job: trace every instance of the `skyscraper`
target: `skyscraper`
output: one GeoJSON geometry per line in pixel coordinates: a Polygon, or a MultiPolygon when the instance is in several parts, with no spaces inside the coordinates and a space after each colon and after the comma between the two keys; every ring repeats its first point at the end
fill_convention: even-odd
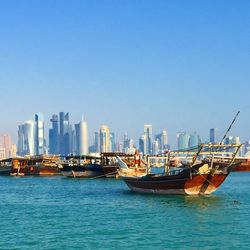
{"type": "Polygon", "coordinates": [[[146,136],[144,133],[139,139],[139,152],[145,154],[146,154],[146,150],[147,152],[146,147],[146,136]]]}
{"type": "Polygon", "coordinates": [[[169,148],[168,141],[168,137],[167,130],[163,130],[162,133],[161,148],[161,150],[167,150],[169,148]]]}
{"type": "Polygon", "coordinates": [[[19,125],[18,128],[18,154],[21,155],[35,155],[36,153],[35,143],[36,127],[36,123],[32,120],[27,120],[23,125],[19,125]]]}
{"type": "Polygon", "coordinates": [[[64,114],[64,112],[60,112],[59,115],[59,124],[60,128],[59,135],[59,150],[60,154],[65,155],[69,155],[67,154],[72,153],[70,151],[72,144],[70,141],[72,138],[72,127],[70,126],[69,119],[69,113],[64,114]]]}
{"type": "Polygon", "coordinates": [[[188,144],[189,148],[194,148],[198,146],[201,142],[200,136],[195,132],[191,134],[189,138],[189,142],[188,144]]]}
{"type": "Polygon", "coordinates": [[[114,132],[110,132],[110,150],[111,152],[115,152],[116,148],[115,135],[115,133],[114,132]]]}
{"type": "Polygon", "coordinates": [[[108,127],[109,126],[103,125],[100,128],[100,152],[110,152],[110,131],[108,127]]]}
{"type": "Polygon", "coordinates": [[[1,135],[0,136],[0,148],[3,148],[4,150],[5,159],[6,158],[8,158],[12,156],[11,149],[12,149],[11,138],[9,134],[3,134],[1,135]]]}
{"type": "Polygon", "coordinates": [[[145,140],[146,146],[146,152],[144,153],[148,154],[152,154],[152,125],[144,125],[144,134],[146,137],[146,142],[145,140]]]}
{"type": "Polygon", "coordinates": [[[153,143],[153,154],[156,155],[160,153],[159,141],[157,140],[156,139],[153,143]]]}
{"type": "Polygon", "coordinates": [[[211,128],[210,131],[210,138],[209,142],[212,143],[217,143],[218,141],[217,142],[218,138],[218,129],[216,128],[211,128]]]}
{"type": "Polygon", "coordinates": [[[58,115],[54,114],[50,120],[52,124],[52,128],[50,129],[49,130],[49,153],[52,154],[59,154],[59,138],[58,121],[58,115]]]}
{"type": "Polygon", "coordinates": [[[159,142],[158,143],[158,147],[159,151],[163,152],[163,151],[168,149],[169,148],[167,136],[167,131],[165,130],[163,130],[162,133],[156,135],[155,137],[155,141],[159,142]]]}
{"type": "Polygon", "coordinates": [[[87,155],[89,153],[88,148],[88,133],[87,122],[85,121],[81,121],[81,122],[75,125],[76,137],[76,153],[79,155],[87,155]]]}
{"type": "Polygon", "coordinates": [[[43,114],[39,113],[37,114],[35,114],[35,153],[36,155],[40,155],[44,154],[45,150],[44,141],[44,119],[43,114]]]}
{"type": "Polygon", "coordinates": [[[100,139],[99,132],[95,132],[94,135],[94,142],[95,152],[100,152],[100,139]]]}
{"type": "Polygon", "coordinates": [[[7,158],[5,152],[5,148],[1,147],[0,148],[0,160],[7,158]]]}
{"type": "Polygon", "coordinates": [[[178,134],[177,137],[178,150],[184,150],[188,148],[189,146],[189,136],[186,132],[182,132],[178,134]]]}

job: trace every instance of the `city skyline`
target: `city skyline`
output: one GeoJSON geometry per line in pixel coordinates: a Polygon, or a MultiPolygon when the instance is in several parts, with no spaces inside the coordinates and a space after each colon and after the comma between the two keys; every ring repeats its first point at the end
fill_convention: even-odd
{"type": "MultiPolygon", "coordinates": [[[[107,125],[101,125],[98,132],[94,132],[94,141],[89,145],[88,125],[86,120],[82,120],[74,126],[70,123],[70,113],[59,112],[59,115],[53,114],[50,120],[51,124],[51,128],[49,128],[49,138],[44,137],[45,131],[43,113],[35,114],[34,120],[28,120],[18,126],[18,141],[17,146],[11,142],[11,136],[8,134],[0,134],[0,159],[11,157],[28,155],[55,154],[63,156],[72,155],[87,155],[90,153],[115,152],[134,153],[136,148],[141,154],[160,154],[165,152],[170,149],[173,150],[168,142],[168,133],[165,129],[160,133],[153,133],[153,126],[150,124],[144,124],[143,129],[143,133],[141,137],[137,138],[138,144],[134,138],[130,138],[127,134],[124,134],[123,141],[116,140],[116,136],[107,125]]],[[[202,140],[197,132],[188,133],[183,131],[176,135],[177,143],[176,150],[184,150],[191,149],[195,150],[200,143],[219,143],[217,134],[219,129],[210,127],[209,134],[209,140],[202,140]]],[[[246,154],[249,150],[250,140],[242,142],[239,136],[231,136],[229,132],[224,139],[224,144],[238,144],[243,143],[240,153],[241,156],[246,154]]]]}
{"type": "MultiPolygon", "coordinates": [[[[198,144],[208,142],[219,143],[218,130],[217,128],[210,128],[208,132],[208,138],[201,138],[199,134],[195,131],[190,132],[182,131],[176,134],[176,145],[169,143],[168,131],[165,128],[161,131],[155,131],[152,124],[144,124],[143,128],[143,132],[141,136],[131,137],[127,133],[123,133],[123,141],[120,134],[118,137],[108,125],[101,125],[98,131],[95,131],[93,135],[89,135],[87,120],[83,119],[79,122],[72,124],[69,112],[59,112],[59,115],[52,113],[50,121],[51,123],[49,127],[44,126],[44,115],[40,113],[35,114],[33,120],[27,120],[22,124],[18,126],[18,132],[17,153],[21,155],[31,154],[32,155],[51,154],[70,155],[68,154],[87,155],[88,153],[101,152],[112,152],[117,151],[126,152],[130,152],[132,148],[137,148],[142,154],[157,154],[165,151],[171,148],[181,150],[189,148],[195,148],[198,144]],[[44,135],[48,133],[48,137],[44,135]],[[88,139],[92,137],[92,141],[88,139]]],[[[224,141],[226,144],[235,142],[240,143],[240,137],[228,133],[226,138],[224,141]]],[[[244,143],[248,146],[250,140],[243,140],[242,143],[244,143]]],[[[9,147],[6,147],[6,151],[10,152],[9,147]]]]}
{"type": "MultiPolygon", "coordinates": [[[[125,135],[129,136],[134,142],[134,145],[139,148],[141,134],[146,136],[145,140],[150,137],[150,143],[152,148],[145,151],[153,153],[153,143],[154,137],[159,137],[160,133],[166,130],[167,137],[167,141],[166,145],[171,145],[171,148],[178,149],[178,140],[179,134],[188,134],[188,141],[190,136],[192,136],[196,134],[200,137],[199,141],[206,142],[219,142],[222,138],[227,128],[226,127],[223,131],[217,128],[209,128],[205,136],[201,136],[199,131],[192,130],[182,129],[175,134],[171,134],[171,133],[166,127],[159,130],[155,130],[155,125],[151,124],[145,124],[140,126],[141,132],[134,137],[124,131],[120,133],[113,132],[116,136],[116,142],[122,141],[125,135]],[[216,130],[216,140],[211,139],[211,131],[216,130]],[[142,128],[144,125],[144,134],[142,134],[142,128]],[[154,128],[154,132],[152,133],[152,125],[154,128]],[[150,132],[146,132],[149,127],[150,132]],[[149,136],[148,133],[152,134],[149,136]],[[172,140],[169,139],[172,137],[172,140]]],[[[38,127],[38,121],[35,120],[41,117],[43,131],[39,133],[45,133],[40,141],[40,145],[45,138],[50,149],[50,144],[51,132],[52,132],[56,121],[58,128],[58,141],[57,150],[51,151],[56,153],[60,147],[60,143],[63,144],[69,144],[64,141],[65,139],[59,136],[65,132],[61,131],[60,130],[60,124],[65,124],[64,118],[66,117],[66,126],[70,131],[77,130],[76,126],[80,126],[78,125],[84,120],[75,122],[72,121],[69,113],[59,112],[59,115],[53,114],[51,115],[51,119],[44,119],[44,114],[40,112],[35,114],[34,115],[35,119],[28,119],[24,120],[23,125],[18,124],[17,127],[19,127],[24,125],[28,126],[32,126],[33,136],[37,138],[37,142],[32,146],[35,152],[42,152],[38,149],[38,127]],[[50,125],[49,120],[51,123],[50,125]]],[[[87,139],[89,141],[88,146],[95,145],[95,133],[99,130],[102,125],[96,125],[97,129],[89,129],[89,125],[85,125],[88,126],[88,130],[93,132],[88,132],[87,139]]],[[[16,130],[16,135],[13,135],[7,131],[1,131],[0,129],[0,134],[10,134],[13,142],[18,145],[18,140],[12,138],[18,138],[19,134],[18,130],[16,130]]],[[[237,134],[233,134],[230,130],[229,136],[240,137],[243,143],[250,140],[250,136],[247,138],[243,138],[237,134]]],[[[65,155],[71,150],[66,149],[64,153],[65,155]]],[[[108,124],[108,128],[113,131],[113,127],[112,129],[108,124]]],[[[187,145],[190,144],[186,141],[187,145]]],[[[149,144],[145,147],[148,148],[149,144]]],[[[41,147],[43,149],[43,143],[41,147]]],[[[62,126],[61,130],[63,130],[62,126]]],[[[84,151],[86,152],[86,148],[84,151]]]]}
{"type": "Polygon", "coordinates": [[[176,141],[175,135],[181,131],[197,131],[203,138],[207,138],[207,130],[216,126],[222,134],[238,110],[242,111],[231,132],[233,136],[239,136],[244,140],[248,140],[250,133],[249,107],[248,95],[250,91],[249,56],[250,52],[249,17],[250,1],[177,1],[143,1],[143,3],[135,1],[76,1],[72,3],[68,1],[38,2],[15,1],[4,1],[0,2],[0,48],[1,58],[0,62],[1,106],[1,122],[0,131],[10,133],[15,141],[17,140],[16,127],[24,118],[33,119],[32,115],[39,111],[45,114],[47,128],[49,115],[64,110],[70,113],[74,124],[79,121],[79,116],[84,115],[88,121],[91,135],[97,130],[101,124],[108,124],[117,135],[125,133],[135,139],[141,132],[141,126],[152,123],[155,131],[160,131],[164,128],[168,128],[170,145],[176,141]]]}

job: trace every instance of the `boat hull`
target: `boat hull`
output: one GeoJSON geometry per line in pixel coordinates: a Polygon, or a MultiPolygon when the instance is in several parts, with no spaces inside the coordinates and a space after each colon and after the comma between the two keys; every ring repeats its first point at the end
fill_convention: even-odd
{"type": "Polygon", "coordinates": [[[249,172],[250,170],[250,161],[248,158],[247,162],[244,162],[236,166],[232,169],[232,171],[237,172],[249,172]]]}
{"type": "Polygon", "coordinates": [[[228,174],[218,174],[214,175],[204,174],[196,175],[191,178],[188,176],[184,176],[180,178],[171,178],[172,176],[159,177],[145,178],[122,177],[125,182],[132,191],[141,193],[158,194],[171,194],[194,195],[205,195],[213,193],[223,182],[226,178],[228,174]]]}
{"type": "Polygon", "coordinates": [[[0,175],[10,175],[12,168],[13,167],[0,167],[0,175]]]}
{"type": "Polygon", "coordinates": [[[115,177],[118,173],[118,171],[119,167],[115,166],[116,165],[112,166],[105,165],[101,167],[103,168],[102,169],[106,177],[115,177]]]}
{"type": "Polygon", "coordinates": [[[98,164],[86,164],[88,165],[80,166],[67,166],[62,169],[62,174],[67,177],[78,178],[92,178],[101,177],[105,177],[105,175],[103,171],[102,166],[98,164]]]}

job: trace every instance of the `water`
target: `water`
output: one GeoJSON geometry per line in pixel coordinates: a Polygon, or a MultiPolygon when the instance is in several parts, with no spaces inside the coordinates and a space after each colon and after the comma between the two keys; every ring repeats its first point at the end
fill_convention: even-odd
{"type": "Polygon", "coordinates": [[[130,192],[122,180],[110,179],[97,179],[93,180],[77,179],[69,179],[61,177],[44,178],[40,177],[0,177],[0,210],[1,214],[0,225],[0,249],[148,249],[250,249],[250,232],[249,228],[250,222],[250,173],[232,173],[221,187],[213,195],[202,197],[142,195],[130,192]]]}

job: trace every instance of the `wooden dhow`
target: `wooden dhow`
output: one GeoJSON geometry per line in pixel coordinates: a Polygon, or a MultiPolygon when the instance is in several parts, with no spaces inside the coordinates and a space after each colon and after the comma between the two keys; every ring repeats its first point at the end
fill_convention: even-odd
{"type": "Polygon", "coordinates": [[[236,160],[235,158],[241,146],[235,144],[225,145],[219,144],[215,145],[209,144],[200,144],[197,152],[187,151],[189,152],[172,151],[163,156],[147,156],[146,158],[147,162],[145,168],[140,169],[137,167],[129,168],[121,158],[117,157],[120,166],[119,173],[120,176],[132,191],[141,193],[162,194],[173,194],[196,195],[205,195],[213,193],[225,180],[233,168],[241,163],[241,160],[236,160]],[[171,162],[176,156],[176,155],[189,158],[191,157],[191,161],[182,162],[176,167],[171,167],[171,162]],[[154,173],[150,170],[157,166],[164,171],[161,173],[154,173]]]}

